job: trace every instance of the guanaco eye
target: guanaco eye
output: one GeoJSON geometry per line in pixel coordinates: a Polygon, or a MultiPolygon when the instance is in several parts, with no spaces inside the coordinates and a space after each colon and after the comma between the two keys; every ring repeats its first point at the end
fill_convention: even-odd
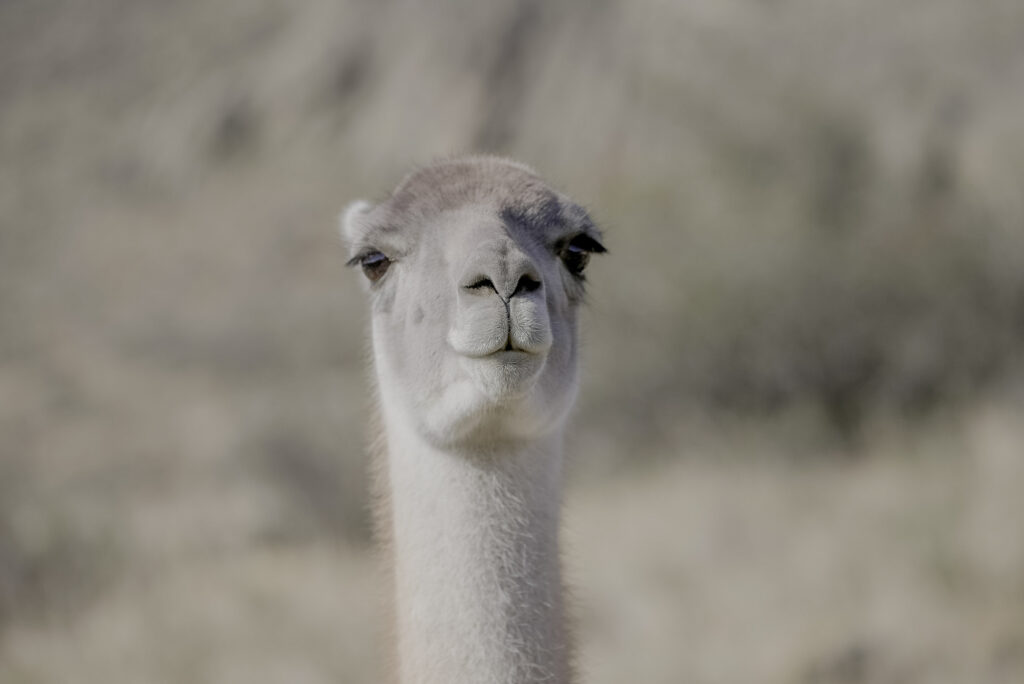
{"type": "Polygon", "coordinates": [[[355,258],[348,262],[352,265],[358,264],[362,269],[365,276],[372,282],[378,281],[386,272],[392,263],[390,259],[382,253],[378,251],[370,251],[355,258]]]}
{"type": "Polygon", "coordinates": [[[592,253],[602,253],[606,251],[605,247],[595,239],[584,233],[576,236],[564,244],[559,251],[559,256],[570,273],[581,278],[592,253]]]}

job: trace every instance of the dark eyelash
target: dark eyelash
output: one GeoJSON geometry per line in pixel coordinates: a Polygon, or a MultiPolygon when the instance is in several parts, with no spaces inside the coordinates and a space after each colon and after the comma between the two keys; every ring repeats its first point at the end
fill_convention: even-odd
{"type": "Polygon", "coordinates": [[[607,249],[598,240],[584,233],[571,238],[567,243],[592,253],[606,253],[607,249]]]}
{"type": "Polygon", "coordinates": [[[362,261],[372,254],[380,252],[376,249],[369,248],[362,250],[355,256],[349,259],[345,264],[346,267],[353,267],[361,265],[362,261]]]}

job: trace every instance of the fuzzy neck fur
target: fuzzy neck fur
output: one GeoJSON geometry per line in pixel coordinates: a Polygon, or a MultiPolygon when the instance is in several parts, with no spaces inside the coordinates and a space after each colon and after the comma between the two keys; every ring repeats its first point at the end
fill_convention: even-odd
{"type": "Polygon", "coordinates": [[[562,471],[562,429],[534,441],[481,446],[473,449],[438,447],[427,443],[403,417],[401,409],[390,410],[385,399],[380,414],[386,437],[378,470],[385,496],[379,522],[392,558],[398,677],[401,684],[566,684],[573,680],[570,670],[570,649],[564,615],[558,536],[562,471]]]}

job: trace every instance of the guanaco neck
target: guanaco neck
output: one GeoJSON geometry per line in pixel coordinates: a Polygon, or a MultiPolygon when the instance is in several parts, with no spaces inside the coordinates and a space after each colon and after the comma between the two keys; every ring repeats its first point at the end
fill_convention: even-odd
{"type": "Polygon", "coordinates": [[[389,509],[384,516],[393,564],[398,670],[400,684],[566,684],[571,681],[569,641],[565,622],[559,551],[559,523],[562,471],[561,430],[531,443],[466,450],[437,448],[428,444],[398,418],[384,409],[382,417],[387,436],[382,465],[389,509]]]}

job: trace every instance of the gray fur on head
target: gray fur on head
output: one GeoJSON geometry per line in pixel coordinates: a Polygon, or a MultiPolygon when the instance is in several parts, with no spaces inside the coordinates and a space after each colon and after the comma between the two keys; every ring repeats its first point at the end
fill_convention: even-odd
{"type": "Polygon", "coordinates": [[[372,305],[375,358],[379,375],[390,374],[403,391],[395,396],[438,440],[470,436],[502,437],[559,422],[575,394],[577,306],[583,297],[582,266],[591,252],[604,252],[597,229],[583,208],[549,186],[527,166],[497,157],[476,156],[444,160],[409,173],[386,199],[375,206],[362,200],[351,203],[342,214],[342,231],[355,263],[366,271],[372,305]],[[499,403],[506,409],[499,417],[489,408],[499,403]],[[523,355],[497,354],[506,349],[523,355]]]}

